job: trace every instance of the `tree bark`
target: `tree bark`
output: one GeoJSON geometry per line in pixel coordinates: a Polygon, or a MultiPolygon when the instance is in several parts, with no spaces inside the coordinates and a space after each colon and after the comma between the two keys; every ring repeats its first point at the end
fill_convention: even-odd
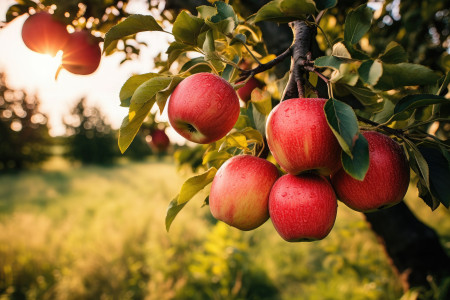
{"type": "MultiPolygon", "coordinates": [[[[382,244],[394,267],[402,281],[403,287],[405,291],[411,288],[425,287],[429,291],[432,283],[440,285],[442,281],[446,277],[450,276],[450,259],[440,243],[439,238],[435,231],[417,219],[404,202],[390,208],[370,213],[364,213],[366,219],[382,244]]],[[[446,290],[446,295],[441,295],[440,299],[450,299],[450,290],[446,290]]]]}

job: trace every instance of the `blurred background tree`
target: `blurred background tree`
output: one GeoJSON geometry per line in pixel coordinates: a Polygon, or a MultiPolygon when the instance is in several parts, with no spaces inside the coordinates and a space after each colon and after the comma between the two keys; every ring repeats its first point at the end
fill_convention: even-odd
{"type": "Polygon", "coordinates": [[[47,116],[39,111],[39,99],[34,96],[27,95],[24,91],[11,89],[7,85],[7,78],[2,72],[0,75],[0,171],[11,170],[18,170],[40,165],[51,155],[51,141],[47,124],[47,116]]]}
{"type": "Polygon", "coordinates": [[[105,117],[98,108],[87,106],[84,97],[75,106],[72,110],[70,115],[67,116],[64,121],[66,127],[67,141],[67,150],[66,154],[69,159],[73,161],[79,161],[84,164],[112,164],[119,155],[117,144],[117,138],[115,133],[111,128],[105,117]]]}

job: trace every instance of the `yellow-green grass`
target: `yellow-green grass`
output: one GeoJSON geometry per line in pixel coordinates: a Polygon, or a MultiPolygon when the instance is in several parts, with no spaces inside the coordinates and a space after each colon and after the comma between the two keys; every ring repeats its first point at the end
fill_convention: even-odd
{"type": "MultiPolygon", "coordinates": [[[[309,243],[287,243],[277,235],[270,221],[252,232],[241,232],[212,219],[208,207],[201,207],[207,191],[194,198],[176,218],[169,233],[165,232],[164,219],[168,203],[177,193],[183,181],[189,174],[179,173],[170,161],[135,163],[124,162],[113,167],[71,167],[61,161],[42,170],[0,176],[0,299],[398,299],[402,294],[400,285],[389,265],[387,257],[361,215],[340,204],[335,228],[325,240],[309,243]]],[[[430,216],[444,221],[447,216],[444,210],[430,216]]],[[[436,223],[442,228],[449,228],[450,222],[436,223]]]]}

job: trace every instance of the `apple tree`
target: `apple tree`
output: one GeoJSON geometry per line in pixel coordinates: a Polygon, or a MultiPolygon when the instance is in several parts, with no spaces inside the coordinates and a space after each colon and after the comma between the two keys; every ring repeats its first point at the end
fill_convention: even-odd
{"type": "MultiPolygon", "coordinates": [[[[249,205],[235,206],[224,212],[214,204],[218,218],[236,227],[233,216],[254,209],[253,201],[266,201],[269,215],[279,215],[285,229],[300,228],[299,221],[314,225],[319,216],[307,221],[300,210],[285,209],[278,201],[284,197],[309,205],[305,200],[289,195],[289,188],[311,198],[327,197],[330,205],[314,206],[308,216],[327,208],[327,220],[334,224],[336,198],[363,213],[384,246],[406,289],[423,288],[424,298],[437,285],[442,299],[449,297],[450,259],[434,231],[416,218],[402,200],[408,187],[417,188],[420,199],[433,210],[442,205],[448,209],[450,205],[449,101],[448,86],[450,82],[448,5],[441,1],[351,1],[347,0],[197,1],[166,0],[162,5],[159,1],[148,1],[156,15],[126,15],[122,9],[128,1],[82,3],[76,10],[80,15],[63,14],[67,23],[76,24],[78,16],[96,11],[99,15],[80,19],[104,34],[103,53],[108,54],[121,49],[132,59],[140,47],[127,45],[139,32],[154,31],[164,32],[174,38],[165,52],[156,58],[157,71],[132,76],[124,84],[120,93],[120,105],[130,109],[121,126],[118,143],[123,153],[130,145],[155,104],[161,113],[168,105],[171,124],[186,139],[202,144],[176,156],[180,162],[189,163],[190,156],[199,172],[180,187],[180,191],[169,204],[166,217],[167,230],[186,204],[200,191],[212,183],[211,194],[203,203],[210,204],[225,193],[250,201],[249,205]],[[268,195],[248,196],[258,182],[247,178],[259,171],[261,184],[269,184],[264,172],[247,162],[232,168],[235,158],[246,155],[276,165],[281,175],[268,195]],[[349,203],[368,200],[386,193],[388,198],[367,208],[349,203]],[[221,176],[236,176],[240,171],[247,184],[239,185],[237,180],[221,180],[221,176]],[[234,109],[237,95],[228,96],[230,88],[238,91],[241,98],[239,111],[234,109]],[[100,15],[113,11],[111,18],[100,15]],[[103,3],[102,10],[91,9],[103,3]],[[340,187],[338,182],[351,182],[340,187]],[[210,139],[195,138],[212,135],[210,139]]],[[[308,234],[286,239],[293,241],[321,239],[328,234],[327,222],[317,235],[308,234]]],[[[18,1],[18,5],[7,13],[17,17],[31,1],[18,1]]],[[[56,4],[55,15],[68,1],[42,1],[42,5],[56,4]]],[[[273,222],[281,236],[286,234],[273,222]]]]}
{"type": "MultiPolygon", "coordinates": [[[[121,87],[121,105],[129,107],[129,115],[125,117],[120,131],[119,146],[124,152],[155,102],[163,111],[169,97],[181,82],[198,73],[209,72],[222,77],[239,90],[254,77],[265,84],[263,88],[255,88],[251,93],[251,100],[242,105],[237,122],[228,134],[202,148],[204,172],[187,180],[169,206],[166,218],[167,230],[175,217],[195,194],[214,181],[217,171],[236,155],[249,154],[281,164],[279,160],[273,159],[275,147],[269,147],[272,153],[268,153],[266,121],[269,115],[279,104],[294,98],[326,98],[323,110],[328,125],[340,146],[340,162],[346,174],[361,182],[368,171],[370,160],[368,141],[363,134],[368,131],[377,131],[395,141],[409,165],[402,177],[409,179],[409,167],[412,171],[411,181],[418,187],[420,197],[432,210],[441,205],[449,208],[449,147],[447,140],[448,109],[447,88],[450,79],[445,64],[435,70],[410,60],[406,49],[398,42],[379,38],[376,45],[371,45],[367,36],[372,29],[379,36],[387,35],[379,26],[374,26],[374,9],[365,3],[348,8],[344,19],[337,1],[303,1],[275,0],[255,9],[255,4],[246,6],[251,13],[244,15],[245,1],[230,3],[219,1],[197,7],[195,11],[181,10],[174,19],[171,33],[175,38],[166,51],[167,58],[157,73],[140,74],[132,77],[121,87]],[[267,22],[286,24],[290,27],[291,37],[284,51],[270,51],[268,45],[272,36],[267,22]],[[290,61],[289,71],[283,74],[282,65],[290,61]],[[329,25],[341,21],[335,28],[329,25]]],[[[391,208],[374,212],[364,212],[367,220],[383,242],[398,271],[405,275],[407,287],[428,286],[430,277],[438,284],[443,284],[448,276],[449,259],[433,231],[415,218],[403,202],[391,208]]],[[[106,49],[119,38],[143,31],[166,31],[153,16],[133,15],[111,28],[104,38],[106,49]]],[[[376,188],[377,180],[389,175],[389,168],[372,182],[375,194],[382,192],[376,188]]],[[[197,119],[209,111],[205,108],[199,108],[197,119]]],[[[392,169],[403,167],[393,164],[392,169]]],[[[442,55],[441,60],[445,62],[446,56],[442,55]]],[[[299,140],[302,133],[299,127],[299,140]]],[[[279,145],[287,148],[291,145],[279,145]]]]}

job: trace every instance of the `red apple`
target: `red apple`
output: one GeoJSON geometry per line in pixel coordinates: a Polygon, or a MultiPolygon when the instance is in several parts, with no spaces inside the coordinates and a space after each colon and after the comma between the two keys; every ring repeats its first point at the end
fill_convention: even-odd
{"type": "Polygon", "coordinates": [[[28,17],[24,22],[21,33],[24,44],[31,50],[43,54],[49,54],[53,56],[60,50],[62,49],[69,39],[69,34],[66,29],[66,25],[55,19],[49,12],[42,11],[28,17]]]}
{"type": "Polygon", "coordinates": [[[251,92],[256,88],[260,88],[262,87],[262,83],[258,80],[253,77],[247,81],[245,85],[237,90],[239,97],[242,101],[247,102],[250,100],[251,100],[251,92]]]}
{"type": "Polygon", "coordinates": [[[164,130],[160,129],[155,129],[151,134],[151,138],[152,138],[150,142],[151,146],[158,151],[166,151],[170,144],[170,140],[164,130]]]}
{"type": "Polygon", "coordinates": [[[216,174],[212,184],[209,199],[209,204],[212,215],[217,219],[241,230],[251,230],[260,226],[269,218],[268,205],[269,194],[272,187],[279,175],[278,169],[271,163],[267,160],[249,155],[239,155],[229,159],[221,166],[216,174]]]}
{"type": "Polygon", "coordinates": [[[287,241],[292,242],[320,240],[327,236],[333,227],[337,213],[337,201],[335,193],[330,183],[322,176],[310,173],[298,175],[297,176],[288,174],[278,179],[272,188],[269,200],[269,207],[270,217],[275,228],[281,237],[287,241]]]}
{"type": "Polygon", "coordinates": [[[271,111],[267,120],[266,131],[267,140],[269,148],[274,157],[281,167],[289,173],[295,175],[303,171],[314,170],[320,174],[327,176],[339,169],[340,165],[340,161],[341,149],[339,144],[328,124],[323,110],[326,99],[304,98],[284,100],[271,111]]]}
{"type": "Polygon", "coordinates": [[[63,50],[62,65],[63,68],[72,73],[80,75],[87,75],[93,73],[99,66],[101,58],[101,50],[98,43],[98,39],[85,29],[80,31],[77,31],[70,34],[70,38],[63,50]]]}
{"type": "Polygon", "coordinates": [[[363,136],[367,139],[369,147],[369,167],[367,172],[363,181],[356,180],[349,175],[342,169],[332,176],[331,181],[339,199],[348,206],[353,209],[359,211],[366,212],[389,206],[396,204],[402,200],[408,188],[410,176],[410,171],[407,159],[401,147],[394,140],[383,134],[372,131],[363,132],[363,136]]]}
{"type": "Polygon", "coordinates": [[[169,120],[172,126],[177,132],[188,140],[194,142],[204,144],[210,143],[218,140],[225,136],[234,126],[238,118],[240,111],[239,101],[236,93],[232,86],[224,79],[216,75],[209,73],[197,73],[183,80],[174,90],[169,100],[168,107],[168,114],[169,120]]]}

